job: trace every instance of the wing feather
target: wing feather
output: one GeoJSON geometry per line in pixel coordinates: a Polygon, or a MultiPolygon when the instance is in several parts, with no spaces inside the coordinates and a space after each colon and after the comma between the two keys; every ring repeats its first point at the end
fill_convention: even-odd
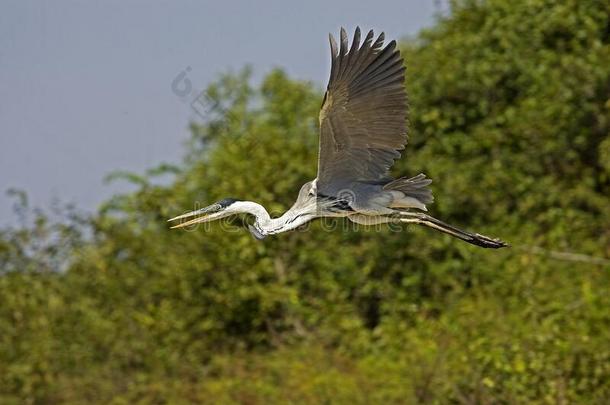
{"type": "Polygon", "coordinates": [[[339,45],[329,34],[331,54],[331,73],[320,114],[320,145],[317,187],[319,192],[329,195],[334,195],[355,182],[377,182],[389,179],[389,170],[407,142],[407,100],[404,82],[405,67],[394,40],[383,46],[385,37],[382,32],[374,41],[374,32],[370,30],[361,43],[361,30],[357,27],[350,47],[346,31],[341,28],[339,45]]]}

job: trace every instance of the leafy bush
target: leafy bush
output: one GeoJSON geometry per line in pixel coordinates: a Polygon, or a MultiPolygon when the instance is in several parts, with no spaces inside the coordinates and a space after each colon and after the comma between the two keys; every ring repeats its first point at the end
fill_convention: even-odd
{"type": "Polygon", "coordinates": [[[184,210],[229,196],[259,201],[276,214],[289,207],[302,183],[316,177],[317,117],[322,93],[311,84],[292,80],[279,69],[269,74],[258,88],[251,85],[248,71],[222,77],[207,90],[213,106],[208,122],[192,125],[192,138],[180,167],[161,165],[143,176],[118,174],[136,184],[138,191],[113,197],[90,219],[68,211],[66,221],[52,222],[44,213],[33,213],[32,224],[0,233],[0,403],[247,403],[604,403],[610,396],[610,208],[609,130],[610,116],[610,6],[598,1],[453,1],[451,14],[404,46],[411,106],[410,144],[395,174],[412,175],[422,171],[434,178],[434,216],[511,241],[514,247],[500,251],[485,251],[424,229],[354,229],[345,221],[317,222],[302,230],[257,242],[242,228],[249,218],[236,218],[192,232],[169,231],[165,219],[184,210]],[[173,176],[169,185],[157,180],[159,175],[173,176]]]}

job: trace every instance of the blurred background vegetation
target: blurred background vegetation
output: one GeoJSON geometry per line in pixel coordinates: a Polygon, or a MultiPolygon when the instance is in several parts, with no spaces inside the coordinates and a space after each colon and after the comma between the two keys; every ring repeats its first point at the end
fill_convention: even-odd
{"type": "Polygon", "coordinates": [[[165,219],[192,207],[230,196],[258,201],[277,214],[291,205],[301,184],[316,176],[317,118],[322,90],[276,70],[254,86],[247,71],[224,76],[207,90],[212,107],[207,122],[192,125],[192,138],[180,166],[161,165],[142,175],[119,173],[112,175],[135,183],[137,191],[113,197],[95,215],[85,216],[72,206],[43,211],[29,207],[24,193],[14,192],[21,226],[0,230],[0,404],[104,403],[122,404],[417,403],[589,403],[606,404],[610,398],[610,5],[604,1],[499,0],[453,1],[450,13],[413,40],[403,41],[410,106],[411,143],[395,169],[397,175],[429,174],[437,200],[430,210],[441,219],[512,242],[512,249],[487,251],[424,229],[353,231],[338,220],[334,232],[323,232],[320,225],[257,242],[243,228],[245,217],[194,232],[169,231],[165,219]]]}

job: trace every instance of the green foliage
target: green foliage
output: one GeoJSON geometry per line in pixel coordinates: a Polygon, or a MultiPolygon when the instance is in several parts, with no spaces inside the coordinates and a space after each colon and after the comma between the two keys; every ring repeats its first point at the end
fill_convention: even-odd
{"type": "Polygon", "coordinates": [[[209,117],[205,123],[192,125],[192,136],[184,162],[177,167],[162,164],[141,176],[117,171],[108,178],[131,181],[138,191],[113,197],[93,217],[83,218],[71,209],[58,211],[63,220],[55,221],[40,211],[30,212],[23,194],[19,208],[24,226],[0,232],[0,403],[144,403],[308,403],[605,403],[610,396],[610,264],[610,147],[610,7],[602,1],[454,1],[451,15],[403,46],[407,63],[411,113],[410,145],[395,170],[397,175],[413,175],[423,171],[436,180],[432,187],[439,200],[430,208],[436,217],[511,241],[514,247],[500,251],[485,251],[425,229],[357,229],[345,221],[318,221],[304,229],[258,242],[243,229],[248,218],[235,218],[187,232],[168,230],[167,217],[229,196],[258,201],[276,215],[291,205],[301,184],[316,177],[317,117],[322,93],[309,83],[292,80],[279,70],[271,72],[259,87],[251,87],[248,70],[221,78],[208,89],[209,117]]]}

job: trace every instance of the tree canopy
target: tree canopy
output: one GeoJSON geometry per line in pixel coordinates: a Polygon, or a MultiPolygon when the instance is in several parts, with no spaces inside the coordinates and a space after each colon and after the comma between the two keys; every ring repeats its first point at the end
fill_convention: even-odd
{"type": "Polygon", "coordinates": [[[92,216],[84,216],[69,207],[60,211],[61,221],[28,207],[25,195],[17,206],[24,226],[0,230],[0,403],[228,403],[604,403],[610,396],[610,33],[610,4],[602,1],[502,0],[452,1],[451,12],[414,39],[403,41],[410,109],[410,142],[393,172],[398,175],[428,174],[437,199],[430,209],[437,218],[507,240],[513,247],[499,251],[480,249],[426,229],[386,227],[357,229],[348,220],[318,221],[303,229],[259,242],[243,229],[248,217],[238,217],[189,232],[168,230],[166,219],[189,208],[229,196],[258,201],[276,215],[290,206],[302,184],[316,176],[318,117],[322,91],[310,83],[295,80],[276,69],[254,86],[248,70],[222,76],[206,90],[211,110],[205,122],[194,123],[183,162],[175,166],[163,164],[141,175],[120,173],[114,177],[134,182],[135,191],[113,197],[92,216]]]}

